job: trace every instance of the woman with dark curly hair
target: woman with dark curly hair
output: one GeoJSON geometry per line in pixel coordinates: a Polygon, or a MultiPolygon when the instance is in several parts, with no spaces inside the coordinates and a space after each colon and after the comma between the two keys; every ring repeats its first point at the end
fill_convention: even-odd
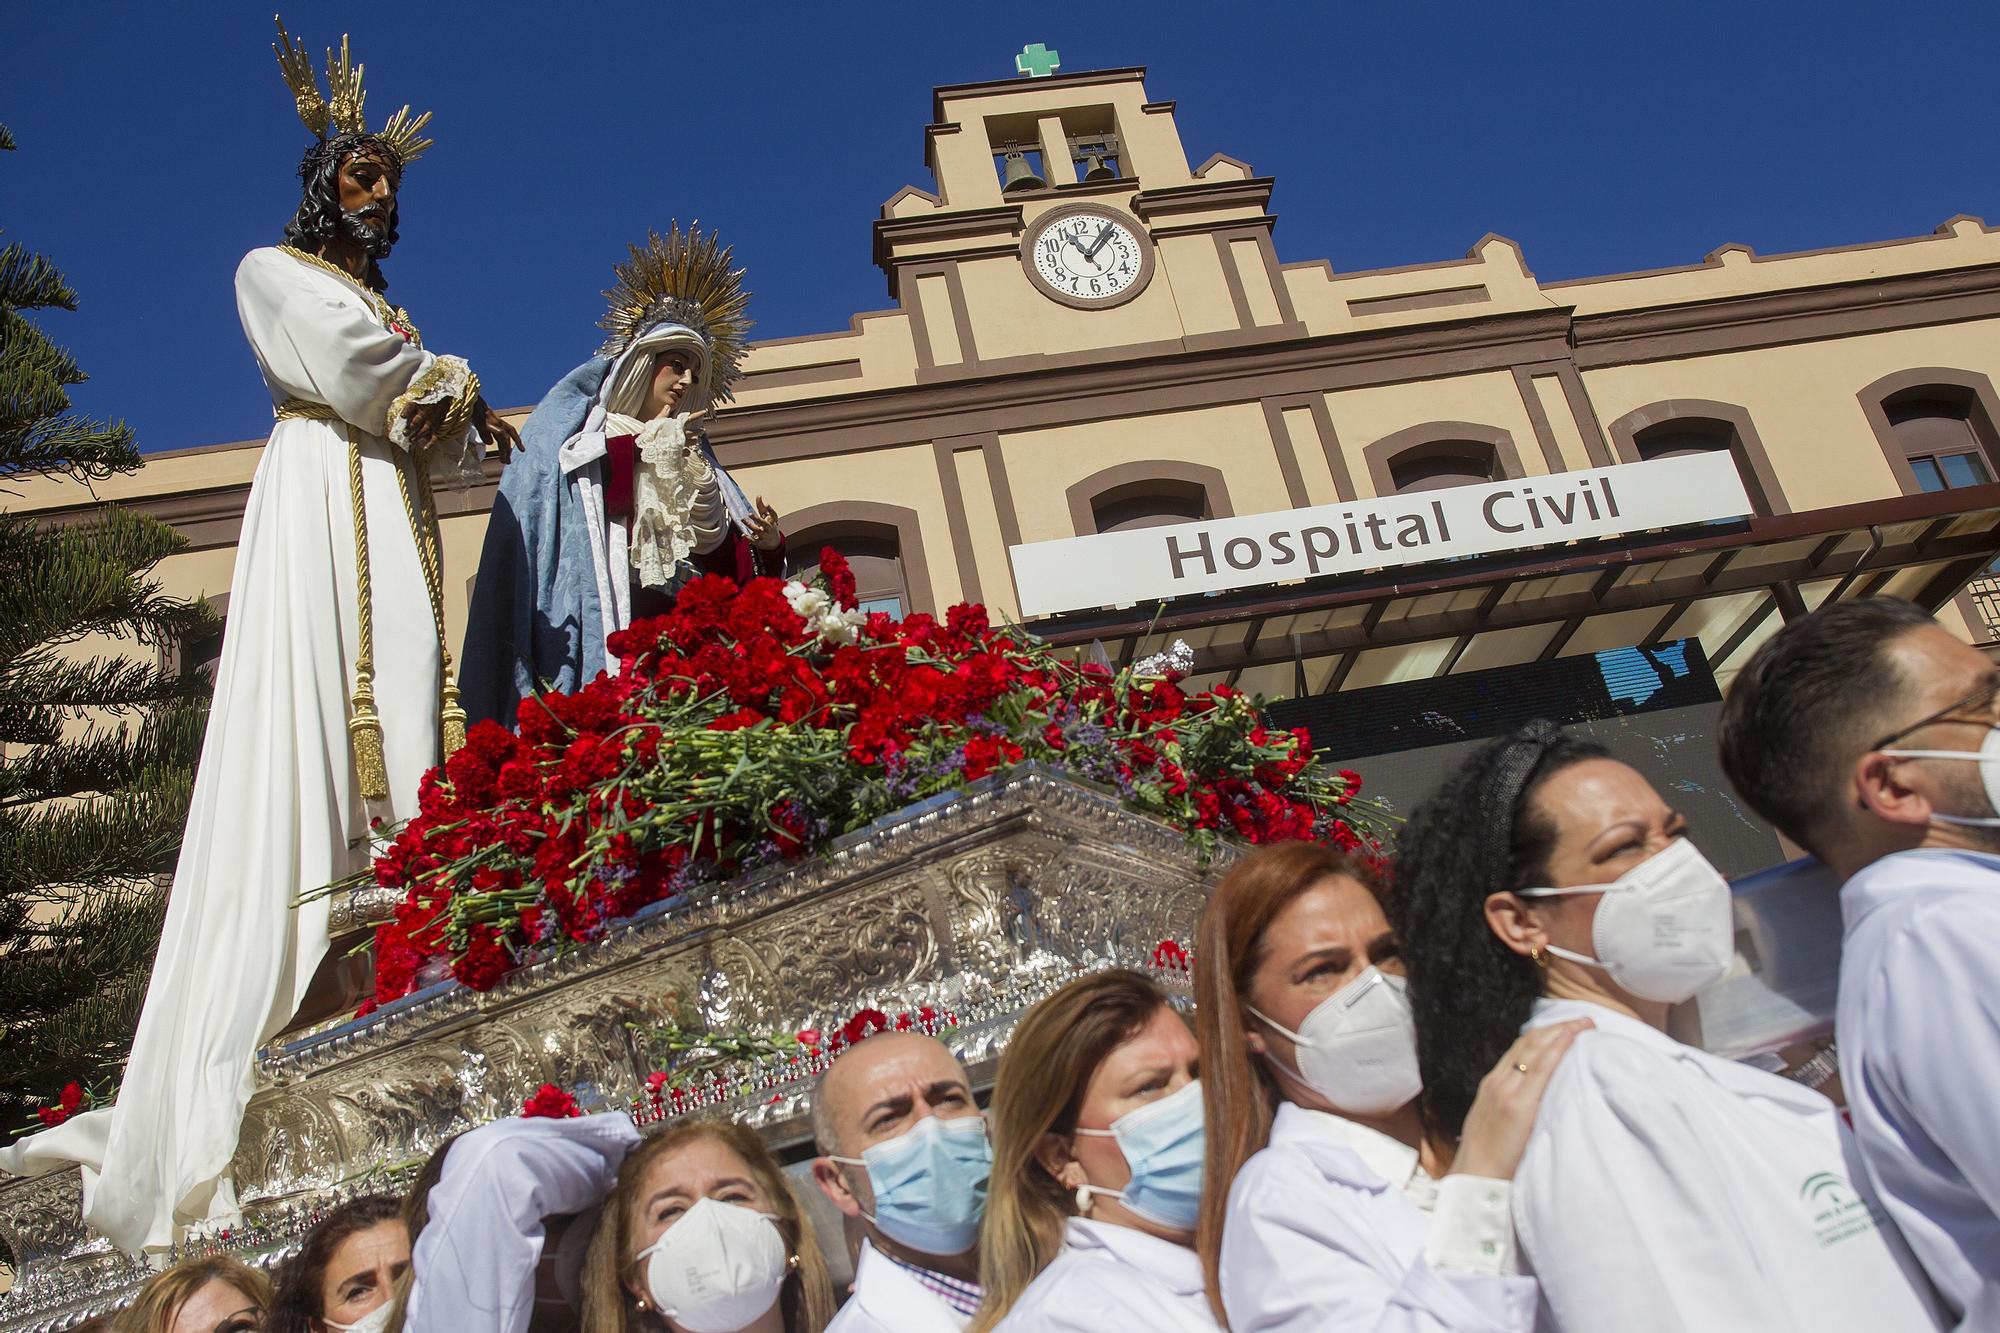
{"type": "Polygon", "coordinates": [[[1636,770],[1543,721],[1480,748],[1412,815],[1402,834],[1390,910],[1407,963],[1428,1126],[1447,1142],[1459,1139],[1484,1078],[1520,1034],[1585,1017],[1594,1022],[1551,1079],[1513,1185],[1518,1240],[1549,1312],[1540,1327],[1558,1332],[1684,1333],[1694,1330],[1899,1330],[1935,1328],[1927,1293],[1897,1238],[1849,1185],[1839,1116],[1825,1097],[1775,1075],[1715,1057],[1666,1035],[1669,1009],[1725,974],[1733,963],[1733,911],[1728,885],[1686,837],[1686,823],[1636,770]]]}
{"type": "Polygon", "coordinates": [[[1532,1127],[1539,1094],[1575,1032],[1565,1025],[1524,1038],[1505,1057],[1507,1073],[1482,1098],[1456,1154],[1425,1132],[1417,1111],[1417,1060],[1397,945],[1383,912],[1373,867],[1325,846],[1290,843],[1257,850],[1231,870],[1204,911],[1195,956],[1196,1022],[1206,1127],[1206,1158],[1196,1242],[1213,1311],[1235,1333],[1347,1329],[1405,1333],[1525,1333],[1536,1323],[1536,1286],[1515,1272],[1507,1184],[1532,1127]]]}
{"type": "Polygon", "coordinates": [[[301,1250],[280,1271],[267,1333],[373,1333],[387,1326],[395,1294],[410,1265],[411,1245],[400,1197],[369,1194],[339,1205],[310,1232],[301,1250]]]}

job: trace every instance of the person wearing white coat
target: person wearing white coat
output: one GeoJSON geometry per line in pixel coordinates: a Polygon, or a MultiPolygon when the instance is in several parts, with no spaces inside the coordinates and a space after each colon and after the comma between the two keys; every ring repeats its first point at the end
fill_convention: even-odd
{"type": "Polygon", "coordinates": [[[995,1167],[980,1244],[980,1275],[986,1299],[970,1333],[1090,1333],[1113,1329],[1143,1329],[1166,1333],[1217,1333],[1194,1240],[1206,1168],[1202,1090],[1194,1074],[1199,1047],[1160,985],[1135,970],[1111,969],[1080,977],[1037,1004],[1019,1023],[998,1069],[990,1110],[995,1167]]]}
{"type": "Polygon", "coordinates": [[[842,1215],[863,1228],[866,1237],[856,1267],[854,1294],[828,1327],[828,1333],[959,1333],[977,1310],[980,1298],[975,1249],[992,1160],[985,1125],[962,1067],[944,1044],[921,1032],[877,1032],[849,1048],[831,1064],[815,1091],[811,1116],[820,1157],[813,1162],[814,1181],[842,1215]]]}
{"type": "Polygon", "coordinates": [[[490,1333],[527,1333],[535,1306],[537,1269],[543,1255],[547,1217],[579,1213],[594,1206],[611,1189],[624,1158],[641,1140],[630,1116],[622,1111],[569,1119],[509,1117],[465,1133],[450,1144],[437,1184],[429,1191],[412,1258],[412,1281],[404,1302],[403,1333],[449,1333],[475,1326],[490,1333]]]}
{"type": "Polygon", "coordinates": [[[1369,864],[1317,844],[1294,843],[1258,850],[1231,871],[1204,911],[1196,955],[1197,1024],[1209,1136],[1199,1243],[1212,1301],[1236,1333],[1343,1329],[1525,1333],[1535,1325],[1536,1283],[1514,1271],[1509,1179],[1532,1126],[1537,1101],[1579,1025],[1564,1025],[1524,1037],[1509,1050],[1490,1094],[1483,1096],[1455,1151],[1427,1135],[1417,1112],[1417,1054],[1396,951],[1369,864]]]}
{"type": "Polygon", "coordinates": [[[1729,885],[1686,838],[1684,822],[1638,772],[1544,722],[1476,750],[1413,815],[1403,831],[1394,910],[1408,965],[1431,1118],[1448,1129],[1466,1094],[1465,1076],[1520,1028],[1531,1034],[1583,1018],[1593,1021],[1551,1080],[1515,1180],[1513,1210],[1525,1266],[1539,1279],[1549,1333],[1710,1333],[1714,1330],[1880,1333],[1938,1327],[1927,1284],[1893,1230],[1856,1190],[1836,1110],[1823,1096],[1774,1075],[1705,1054],[1666,1035],[1667,1011],[1728,971],[1735,957],[1729,885]]]}
{"type": "Polygon", "coordinates": [[[1836,1020],[1841,1074],[1868,1188],[1906,1238],[1960,1329],[2000,1329],[2000,1137],[1993,1131],[2000,1092],[2000,792],[2000,669],[1912,604],[1895,599],[1868,599],[1829,607],[1787,626],[1758,651],[1733,684],[1722,715],[1724,768],[1748,803],[1846,881],[1839,894],[1844,926],[1836,1020]]]}

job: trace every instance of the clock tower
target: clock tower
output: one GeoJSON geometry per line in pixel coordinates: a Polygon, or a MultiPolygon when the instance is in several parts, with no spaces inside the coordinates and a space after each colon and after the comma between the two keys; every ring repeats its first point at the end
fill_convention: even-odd
{"type": "Polygon", "coordinates": [[[1147,100],[1142,69],[1129,68],[945,86],[935,90],[925,149],[934,188],[906,187],[889,200],[874,228],[875,259],[887,275],[890,293],[912,317],[919,382],[1012,373],[1294,337],[1302,333],[1271,245],[1270,182],[1233,157],[1217,155],[1191,170],[1174,121],[1174,103],[1147,100]]]}

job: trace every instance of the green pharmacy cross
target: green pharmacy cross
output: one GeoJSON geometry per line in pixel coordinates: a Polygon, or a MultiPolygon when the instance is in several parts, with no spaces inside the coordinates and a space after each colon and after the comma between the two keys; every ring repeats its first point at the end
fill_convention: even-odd
{"type": "Polygon", "coordinates": [[[1047,77],[1059,68],[1059,52],[1046,48],[1042,43],[1034,43],[1024,48],[1015,61],[1018,72],[1031,77],[1047,77]]]}

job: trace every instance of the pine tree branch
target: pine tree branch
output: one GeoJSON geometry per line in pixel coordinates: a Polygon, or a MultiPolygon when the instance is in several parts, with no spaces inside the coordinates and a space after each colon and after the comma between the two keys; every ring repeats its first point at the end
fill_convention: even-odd
{"type": "Polygon", "coordinates": [[[186,538],[166,523],[109,506],[94,522],[57,527],[40,525],[19,515],[0,514],[0,671],[12,670],[12,664],[33,649],[68,644],[92,633],[134,638],[156,648],[215,628],[213,612],[203,604],[165,596],[157,583],[134,577],[187,545],[186,538]]]}
{"type": "Polygon", "coordinates": [[[34,747],[17,758],[0,763],[0,810],[45,800],[105,794],[138,785],[157,771],[190,768],[198,761],[205,731],[207,698],[205,691],[192,699],[150,711],[138,728],[93,727],[83,738],[34,747]]]}
{"type": "Polygon", "coordinates": [[[128,880],[171,872],[176,864],[193,774],[164,775],[148,786],[72,803],[51,803],[24,810],[0,812],[0,895],[45,901],[61,897],[76,888],[107,880],[128,880]]]}
{"type": "Polygon", "coordinates": [[[57,308],[70,311],[76,310],[76,294],[53,263],[16,242],[0,250],[0,304],[17,309],[57,308]]]}

